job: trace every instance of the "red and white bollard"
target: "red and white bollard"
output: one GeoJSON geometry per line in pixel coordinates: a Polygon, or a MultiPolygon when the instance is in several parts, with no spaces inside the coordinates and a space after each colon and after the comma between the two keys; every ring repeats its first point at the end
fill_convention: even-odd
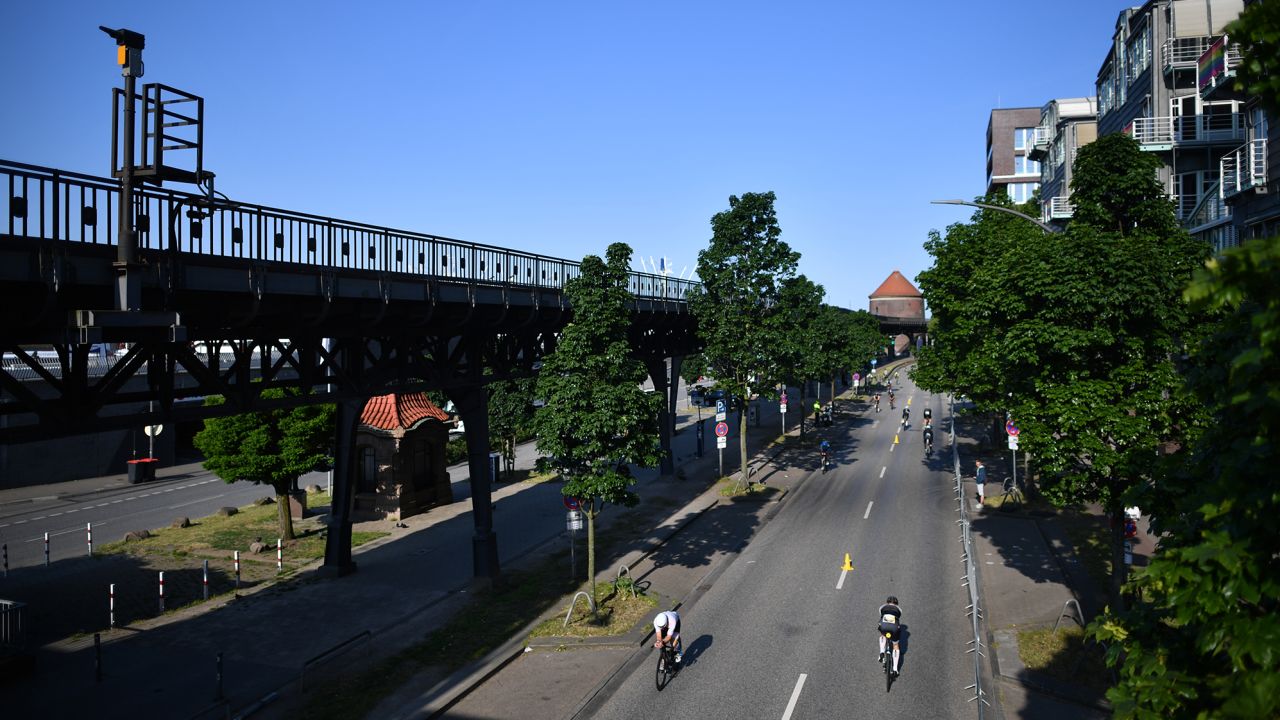
{"type": "Polygon", "coordinates": [[[159,610],[162,614],[165,610],[164,579],[164,571],[159,571],[159,610]]]}
{"type": "Polygon", "coordinates": [[[115,600],[114,583],[109,585],[109,627],[113,629],[116,625],[114,609],[115,600]]]}
{"type": "Polygon", "coordinates": [[[278,572],[282,570],[283,567],[282,562],[282,543],[280,537],[277,540],[277,566],[278,572]]]}
{"type": "Polygon", "coordinates": [[[44,532],[44,545],[45,565],[47,568],[50,564],[50,553],[49,536],[48,532],[44,532]]]}
{"type": "Polygon", "coordinates": [[[241,578],[240,554],[238,550],[234,552],[235,589],[240,590],[241,578]]]}
{"type": "Polygon", "coordinates": [[[3,565],[4,577],[8,578],[9,569],[7,543],[3,544],[3,565]]]}
{"type": "Polygon", "coordinates": [[[203,592],[203,599],[207,601],[209,597],[208,560],[203,560],[203,574],[202,578],[203,592]]]}
{"type": "Polygon", "coordinates": [[[92,527],[91,521],[86,524],[86,536],[88,553],[91,557],[93,554],[92,527]]]}

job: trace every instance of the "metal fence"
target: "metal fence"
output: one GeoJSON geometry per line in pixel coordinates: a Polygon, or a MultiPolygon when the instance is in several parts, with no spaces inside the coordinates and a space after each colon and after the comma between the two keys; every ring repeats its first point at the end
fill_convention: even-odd
{"type": "Polygon", "coordinates": [[[959,507],[961,533],[960,540],[965,568],[963,587],[967,588],[969,603],[967,607],[973,634],[970,651],[974,657],[974,684],[966,688],[974,691],[970,702],[977,700],[977,717],[981,720],[985,717],[985,710],[990,704],[986,698],[987,694],[982,685],[983,673],[982,662],[985,657],[985,645],[982,638],[982,624],[983,616],[978,578],[977,556],[973,546],[969,514],[963,484],[958,446],[955,433],[955,403],[953,397],[950,401],[951,426],[950,431],[950,444],[952,449],[955,490],[959,507]]]}
{"type": "MultiPolygon", "coordinates": [[[[135,191],[134,214],[139,248],[258,261],[281,262],[345,270],[368,270],[406,274],[436,279],[509,287],[558,289],[581,272],[578,262],[425,234],[220,199],[212,202],[204,196],[144,186],[135,191]]],[[[3,196],[3,221],[9,235],[101,245],[116,244],[119,183],[108,179],[0,160],[0,173],[8,187],[3,196]]],[[[683,301],[698,282],[652,274],[632,272],[627,288],[639,298],[683,301]]]]}
{"type": "Polygon", "coordinates": [[[0,651],[22,651],[26,649],[29,629],[25,603],[0,599],[0,651]]]}

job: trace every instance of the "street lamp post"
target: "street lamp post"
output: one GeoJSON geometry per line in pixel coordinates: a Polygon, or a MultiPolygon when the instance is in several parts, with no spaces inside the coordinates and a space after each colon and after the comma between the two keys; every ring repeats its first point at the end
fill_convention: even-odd
{"type": "Polygon", "coordinates": [[[1014,215],[1027,220],[1035,224],[1047,233],[1055,233],[1060,232],[1060,229],[1032,217],[1024,213],[1007,207],[996,205],[960,200],[939,200],[931,201],[931,204],[964,205],[1002,212],[1014,215]]]}

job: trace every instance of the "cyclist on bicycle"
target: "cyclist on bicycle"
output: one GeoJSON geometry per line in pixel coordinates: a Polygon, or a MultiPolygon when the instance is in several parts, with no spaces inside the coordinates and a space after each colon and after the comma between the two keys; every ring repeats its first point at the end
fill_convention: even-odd
{"type": "Polygon", "coordinates": [[[927,452],[931,452],[933,445],[934,436],[933,429],[928,418],[926,418],[925,423],[922,430],[923,440],[927,452]]]}
{"type": "Polygon", "coordinates": [[[880,401],[881,399],[878,393],[874,395],[875,412],[876,410],[877,414],[880,410],[880,401]]]}
{"type": "Polygon", "coordinates": [[[878,637],[879,641],[879,662],[883,662],[886,650],[886,640],[892,640],[892,670],[894,676],[898,675],[899,663],[900,620],[902,613],[896,596],[890,595],[879,609],[878,637]]]}
{"type": "Polygon", "coordinates": [[[823,468],[825,469],[829,461],[831,450],[831,445],[827,439],[823,439],[820,443],[819,447],[823,468]]]}
{"type": "Polygon", "coordinates": [[[902,427],[904,428],[909,427],[909,421],[910,407],[905,405],[902,414],[902,427]]]}
{"type": "Polygon", "coordinates": [[[665,644],[673,645],[675,652],[675,661],[678,663],[682,662],[682,643],[680,633],[681,618],[675,610],[660,611],[653,621],[655,632],[655,648],[660,648],[665,644]]]}
{"type": "Polygon", "coordinates": [[[894,409],[895,405],[895,395],[892,389],[890,389],[888,394],[889,396],[889,401],[890,409],[894,409]]]}
{"type": "Polygon", "coordinates": [[[930,407],[925,407],[922,412],[922,416],[925,421],[928,422],[931,420],[932,415],[930,407]]]}

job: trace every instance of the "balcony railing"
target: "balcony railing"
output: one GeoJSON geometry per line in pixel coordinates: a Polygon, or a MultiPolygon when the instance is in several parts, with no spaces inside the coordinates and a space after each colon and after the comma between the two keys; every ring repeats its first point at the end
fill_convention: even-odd
{"type": "Polygon", "coordinates": [[[1033,130],[1026,146],[1026,152],[1029,158],[1036,160],[1040,160],[1048,154],[1054,137],[1053,129],[1046,126],[1037,126],[1033,130]]]}
{"type": "Polygon", "coordinates": [[[1231,153],[1220,159],[1220,197],[1224,199],[1256,187],[1266,186],[1267,178],[1267,140],[1263,137],[1244,144],[1231,153]]]}
{"type": "Polygon", "coordinates": [[[1074,205],[1070,202],[1070,198],[1066,196],[1056,196],[1049,199],[1049,219],[1068,219],[1072,217],[1074,213],[1074,205]]]}
{"type": "Polygon", "coordinates": [[[1169,38],[1163,43],[1161,52],[1162,66],[1166,72],[1178,66],[1195,66],[1199,59],[1215,40],[1214,36],[1200,36],[1188,38],[1169,38]]]}
{"type": "Polygon", "coordinates": [[[1232,215],[1232,207],[1223,201],[1220,191],[1216,192],[1211,189],[1201,199],[1184,223],[1189,232],[1198,233],[1230,222],[1232,215]]]}
{"type": "Polygon", "coordinates": [[[1202,114],[1190,116],[1135,118],[1131,126],[1131,134],[1144,149],[1169,149],[1175,146],[1215,144],[1243,140],[1245,132],[1245,119],[1241,113],[1224,114],[1202,114]]]}

